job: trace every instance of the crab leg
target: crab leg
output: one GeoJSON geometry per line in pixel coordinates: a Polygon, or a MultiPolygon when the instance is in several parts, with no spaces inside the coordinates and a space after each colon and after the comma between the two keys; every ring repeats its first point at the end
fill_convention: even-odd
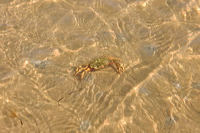
{"type": "Polygon", "coordinates": [[[81,75],[81,78],[82,80],[86,72],[90,71],[90,68],[88,67],[87,66],[86,70],[83,71],[81,75]]]}
{"type": "Polygon", "coordinates": [[[118,59],[113,59],[109,65],[117,72],[119,73],[124,71],[122,70],[124,69],[122,65],[120,63],[118,59]]]}
{"type": "Polygon", "coordinates": [[[117,72],[118,72],[118,70],[114,64],[113,63],[115,62],[111,62],[109,65],[117,72]]]}
{"type": "Polygon", "coordinates": [[[123,72],[124,68],[118,61],[114,61],[115,64],[119,73],[122,72],[123,72]]]}
{"type": "Polygon", "coordinates": [[[83,68],[82,66],[85,66],[83,65],[78,67],[77,66],[76,71],[74,75],[75,77],[78,73],[82,73],[81,72],[86,70],[88,67],[89,66],[87,66],[83,68]]]}
{"type": "Polygon", "coordinates": [[[75,77],[81,70],[81,68],[77,67],[74,75],[75,77]]]}

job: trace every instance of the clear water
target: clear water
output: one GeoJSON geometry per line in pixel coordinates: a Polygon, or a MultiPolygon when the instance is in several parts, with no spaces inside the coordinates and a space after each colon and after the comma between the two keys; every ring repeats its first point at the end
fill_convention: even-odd
{"type": "Polygon", "coordinates": [[[0,106],[1,110],[0,121],[1,133],[79,133],[83,132],[92,133],[200,133],[200,32],[200,0],[194,0],[77,0],[0,0],[0,106]],[[123,73],[118,74],[110,67],[98,71],[84,74],[83,81],[73,75],[77,67],[103,56],[104,57],[115,57],[121,59],[125,69],[123,73]]]}

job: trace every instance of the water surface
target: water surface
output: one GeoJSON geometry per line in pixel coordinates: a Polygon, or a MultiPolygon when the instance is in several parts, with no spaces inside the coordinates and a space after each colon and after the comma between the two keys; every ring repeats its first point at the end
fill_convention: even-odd
{"type": "Polygon", "coordinates": [[[0,0],[0,7],[0,98],[1,112],[0,121],[1,133],[79,133],[83,132],[94,133],[189,133],[200,133],[200,64],[200,5],[198,0],[80,0],[0,0]],[[89,62],[102,56],[105,57],[115,57],[121,59],[125,69],[123,73],[117,74],[111,67],[98,71],[90,73],[86,73],[82,80],[74,76],[75,68],[83,64],[88,64],[89,62]]]}

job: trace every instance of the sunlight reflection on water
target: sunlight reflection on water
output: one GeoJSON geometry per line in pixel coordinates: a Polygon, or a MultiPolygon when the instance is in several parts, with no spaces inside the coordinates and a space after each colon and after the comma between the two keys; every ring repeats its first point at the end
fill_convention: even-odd
{"type": "Polygon", "coordinates": [[[1,42],[0,47],[0,99],[0,103],[3,115],[0,119],[1,133],[13,132],[17,133],[28,132],[100,132],[164,132],[192,132],[196,133],[200,132],[199,123],[200,119],[199,115],[200,65],[199,57],[200,53],[199,39],[200,19],[199,5],[197,0],[184,1],[178,0],[132,0],[102,0],[98,1],[86,0],[79,1],[51,0],[40,1],[40,0],[23,1],[15,0],[0,0],[1,15],[0,24],[0,38],[1,42]],[[125,67],[124,72],[117,74],[115,69],[120,67],[116,64],[111,67],[106,67],[102,70],[90,72],[87,68],[83,80],[74,75],[77,67],[83,65],[90,67],[90,61],[100,57],[112,57],[119,58],[125,67]],[[16,110],[13,114],[14,120],[5,114],[11,109],[16,110]],[[23,127],[17,120],[18,115],[23,122],[23,127]],[[57,99],[61,99],[59,105],[57,99]]]}

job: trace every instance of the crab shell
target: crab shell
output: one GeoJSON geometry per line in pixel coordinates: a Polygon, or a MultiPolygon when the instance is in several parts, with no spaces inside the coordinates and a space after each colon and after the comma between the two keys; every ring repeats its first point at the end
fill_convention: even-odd
{"type": "Polygon", "coordinates": [[[110,59],[106,58],[99,58],[101,59],[97,59],[90,63],[88,66],[91,70],[92,71],[102,69],[107,66],[109,66],[112,61],[110,59]]]}

